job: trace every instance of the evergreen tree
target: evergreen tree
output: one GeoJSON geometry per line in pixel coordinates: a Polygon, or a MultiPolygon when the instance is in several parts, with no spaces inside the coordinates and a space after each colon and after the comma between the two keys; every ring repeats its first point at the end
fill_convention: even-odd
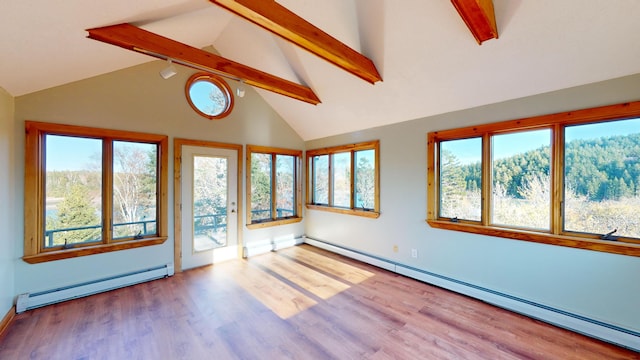
{"type": "MultiPolygon", "coordinates": [[[[58,203],[56,217],[47,217],[46,230],[54,230],[94,226],[100,225],[100,219],[97,214],[96,209],[91,203],[88,188],[79,184],[74,184],[69,190],[60,204],[58,203]]],[[[54,245],[61,245],[78,243],[101,240],[101,227],[97,228],[56,232],[54,235],[54,245]]]]}
{"type": "Polygon", "coordinates": [[[459,205],[466,191],[466,182],[464,178],[464,174],[458,158],[452,153],[452,152],[446,150],[441,153],[440,176],[440,207],[442,216],[449,217],[456,217],[460,215],[456,213],[456,209],[459,205]]]}

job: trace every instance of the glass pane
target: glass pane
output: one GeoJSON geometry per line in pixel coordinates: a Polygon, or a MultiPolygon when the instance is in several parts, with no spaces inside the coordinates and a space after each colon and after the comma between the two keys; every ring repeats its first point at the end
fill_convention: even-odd
{"type": "Polygon", "coordinates": [[[374,210],[375,206],[375,149],[368,150],[356,151],[354,155],[355,157],[354,162],[355,160],[355,208],[374,210]]]}
{"type": "Polygon", "coordinates": [[[102,241],[102,235],[102,140],[76,137],[52,135],[45,135],[45,166],[46,170],[45,201],[45,231],[44,248],[74,244],[102,241]]]}
{"type": "Polygon", "coordinates": [[[605,234],[615,230],[614,236],[640,238],[640,166],[640,119],[627,120],[594,124],[570,126],[565,128],[565,145],[564,230],[598,234],[605,234]]]}
{"type": "Polygon", "coordinates": [[[189,87],[189,96],[194,106],[203,113],[210,116],[219,116],[227,110],[229,106],[229,99],[226,92],[211,81],[204,79],[206,80],[197,80],[189,87]]]}
{"type": "Polygon", "coordinates": [[[272,189],[272,154],[252,153],[251,158],[251,222],[254,222],[267,219],[271,219],[272,199],[271,189],[272,189]]]}
{"type": "Polygon", "coordinates": [[[277,218],[296,216],[295,203],[295,163],[296,157],[289,155],[276,155],[276,206],[277,218]]]}
{"type": "Polygon", "coordinates": [[[329,170],[328,163],[329,155],[322,155],[313,157],[313,198],[312,202],[315,204],[321,204],[328,205],[328,176],[329,170]]]}
{"type": "Polygon", "coordinates": [[[351,178],[350,174],[351,168],[351,155],[350,151],[345,153],[337,153],[333,155],[333,206],[351,208],[351,178]]]}
{"type": "Polygon", "coordinates": [[[193,156],[193,248],[194,252],[209,250],[227,245],[227,210],[228,162],[227,158],[211,156],[193,156]]]}
{"type": "Polygon", "coordinates": [[[157,168],[158,146],[154,144],[118,141],[113,141],[113,229],[113,239],[123,238],[140,237],[147,235],[157,234],[157,168]]]}
{"type": "Polygon", "coordinates": [[[492,223],[511,226],[549,230],[550,225],[550,155],[551,133],[550,129],[531,131],[492,136],[492,223]]]}
{"type": "Polygon", "coordinates": [[[482,138],[465,139],[440,142],[439,152],[440,172],[439,177],[440,201],[439,212],[440,217],[477,221],[481,221],[481,200],[482,178],[481,174],[482,138]]]}

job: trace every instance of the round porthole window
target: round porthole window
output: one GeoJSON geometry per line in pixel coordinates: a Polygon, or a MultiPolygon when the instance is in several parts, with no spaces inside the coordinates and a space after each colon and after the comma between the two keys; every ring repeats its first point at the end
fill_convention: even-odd
{"type": "Polygon", "coordinates": [[[233,107],[233,98],[231,90],[228,84],[221,78],[215,75],[206,73],[196,73],[189,78],[185,86],[186,97],[191,107],[200,115],[208,119],[220,119],[228,115],[231,111],[233,107]]]}

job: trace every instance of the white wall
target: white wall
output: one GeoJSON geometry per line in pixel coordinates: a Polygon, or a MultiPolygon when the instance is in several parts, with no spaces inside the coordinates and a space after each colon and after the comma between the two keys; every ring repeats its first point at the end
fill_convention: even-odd
{"type": "Polygon", "coordinates": [[[20,218],[21,214],[15,215],[15,199],[11,191],[15,180],[14,171],[13,127],[14,105],[14,98],[7,93],[4,89],[0,88],[0,319],[6,314],[13,304],[13,300],[15,293],[14,273],[15,243],[17,238],[16,229],[16,219],[20,218]]]}
{"type": "Polygon", "coordinates": [[[306,142],[306,150],[370,140],[380,139],[381,197],[381,217],[374,219],[310,210],[306,211],[306,236],[318,239],[511,295],[636,331],[640,331],[640,282],[637,278],[640,273],[640,258],[442,230],[430,228],[426,222],[426,134],[431,131],[499,121],[630,101],[640,100],[640,73],[638,75],[487,106],[306,142]],[[411,248],[418,249],[419,259],[410,258],[411,248]],[[399,249],[397,253],[392,250],[395,244],[399,249]]]}
{"type": "MultiPolygon", "coordinates": [[[[164,81],[157,72],[167,64],[157,61],[66,85],[15,98],[14,149],[16,161],[11,180],[15,182],[11,192],[15,212],[20,215],[17,222],[21,222],[23,209],[24,155],[24,120],[32,120],[164,134],[170,137],[169,170],[169,240],[161,245],[37,264],[28,264],[19,259],[23,254],[22,239],[23,235],[22,224],[15,239],[16,294],[40,291],[169,263],[173,261],[173,141],[175,137],[240,144],[248,144],[303,149],[304,141],[248,86],[245,98],[237,99],[232,114],[224,119],[211,121],[199,116],[189,107],[184,94],[185,81],[194,72],[182,67],[177,75],[164,81]]],[[[289,225],[256,230],[242,229],[245,243],[290,235],[299,236],[304,234],[304,222],[289,225]]],[[[229,83],[235,91],[236,83],[229,83]]]]}

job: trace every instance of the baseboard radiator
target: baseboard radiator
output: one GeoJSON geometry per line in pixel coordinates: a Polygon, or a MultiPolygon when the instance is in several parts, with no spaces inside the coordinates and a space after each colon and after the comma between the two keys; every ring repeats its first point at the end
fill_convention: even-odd
{"type": "Polygon", "coordinates": [[[284,238],[279,238],[260,241],[252,242],[245,245],[243,249],[243,255],[245,258],[257,255],[279,250],[285,248],[295,246],[304,243],[304,237],[282,237],[284,238]]]}
{"type": "Polygon", "coordinates": [[[16,304],[16,313],[21,313],[25,311],[48,305],[95,294],[140,283],[174,275],[174,265],[172,263],[161,266],[128,273],[97,280],[35,293],[26,293],[18,296],[16,304]]]}
{"type": "Polygon", "coordinates": [[[509,295],[447,277],[394,262],[378,257],[322,241],[306,237],[304,240],[307,244],[333,252],[378,267],[427,283],[478,299],[487,303],[579,333],[640,352],[640,333],[636,331],[609,324],[596,320],[509,295]]]}

